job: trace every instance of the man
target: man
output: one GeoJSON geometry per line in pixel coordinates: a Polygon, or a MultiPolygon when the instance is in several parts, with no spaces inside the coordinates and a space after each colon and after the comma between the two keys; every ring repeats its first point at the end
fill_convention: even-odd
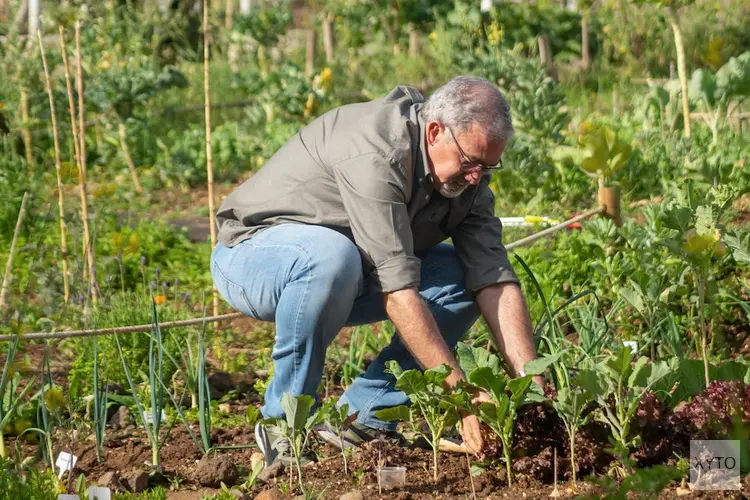
{"type": "MultiPolygon", "coordinates": [[[[228,196],[217,213],[220,242],[212,253],[211,272],[220,294],[236,309],[253,318],[277,323],[273,356],[274,370],[261,411],[266,418],[284,416],[280,403],[283,393],[315,395],[323,373],[326,348],[343,327],[391,319],[398,334],[338,401],[358,416],[343,446],[352,446],[375,437],[378,431],[393,432],[396,424],[383,422],[373,415],[380,409],[408,403],[406,395],[394,389],[394,378],[385,372],[387,360],[396,360],[403,369],[427,369],[447,363],[453,370],[446,382],[452,386],[465,377],[452,354],[452,349],[482,313],[513,375],[518,375],[526,363],[536,357],[526,304],[502,243],[502,226],[494,214],[494,199],[485,174],[502,165],[501,156],[513,133],[510,109],[499,90],[485,79],[458,76],[435,91],[426,102],[417,90],[400,85],[383,99],[339,107],[314,120],[286,143],[265,166],[228,196]],[[450,237],[453,244],[440,243],[450,237]]],[[[255,435],[268,463],[287,459],[286,444],[271,428],[258,425],[255,435]]],[[[480,454],[484,443],[477,418],[472,415],[463,415],[460,428],[465,444],[476,454],[480,454]]]]}

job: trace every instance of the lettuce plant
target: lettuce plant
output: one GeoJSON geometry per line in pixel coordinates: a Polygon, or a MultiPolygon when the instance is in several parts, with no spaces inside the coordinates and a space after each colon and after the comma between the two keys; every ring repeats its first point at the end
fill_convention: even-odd
{"type": "Polygon", "coordinates": [[[415,432],[424,437],[433,450],[433,479],[437,483],[437,470],[439,443],[444,432],[458,422],[458,409],[461,405],[462,393],[450,393],[444,382],[451,372],[451,368],[446,365],[442,365],[425,371],[415,370],[403,371],[396,361],[389,361],[388,369],[396,378],[396,389],[405,392],[411,402],[411,406],[400,406],[383,409],[375,413],[376,418],[387,421],[394,421],[401,420],[409,423],[415,432]],[[426,432],[419,424],[419,419],[425,419],[428,428],[426,432]]]}

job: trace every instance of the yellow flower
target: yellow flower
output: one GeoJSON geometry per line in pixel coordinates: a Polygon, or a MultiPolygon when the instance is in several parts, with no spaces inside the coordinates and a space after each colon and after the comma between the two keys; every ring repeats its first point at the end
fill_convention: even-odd
{"type": "Polygon", "coordinates": [[[65,401],[63,393],[61,387],[53,387],[45,392],[44,398],[46,407],[50,410],[54,410],[59,408],[63,406],[65,401]]]}
{"type": "Polygon", "coordinates": [[[1,102],[0,103],[0,109],[4,109],[5,108],[5,104],[1,102]]]}
{"type": "Polygon", "coordinates": [[[333,73],[331,68],[330,67],[326,67],[320,74],[322,83],[326,83],[331,81],[333,76],[333,73]]]}
{"type": "Polygon", "coordinates": [[[434,31],[429,34],[428,38],[433,41],[438,39],[438,35],[436,31],[435,33],[434,31]]]}
{"type": "Polygon", "coordinates": [[[167,299],[166,296],[160,295],[158,295],[154,297],[154,302],[157,304],[161,304],[165,302],[166,302],[167,299]]]}
{"type": "Polygon", "coordinates": [[[685,235],[685,242],[683,246],[684,250],[689,254],[695,255],[705,251],[715,252],[719,242],[719,236],[718,231],[713,235],[700,235],[694,230],[690,230],[685,235]]]}

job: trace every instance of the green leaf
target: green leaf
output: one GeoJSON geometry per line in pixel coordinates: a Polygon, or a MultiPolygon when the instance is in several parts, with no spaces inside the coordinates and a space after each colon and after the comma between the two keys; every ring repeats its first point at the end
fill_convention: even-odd
{"type": "Polygon", "coordinates": [[[615,373],[615,379],[627,377],[631,371],[631,363],[633,359],[633,355],[631,349],[628,347],[620,347],[615,353],[607,358],[604,362],[604,367],[615,373]]]}
{"type": "Polygon", "coordinates": [[[691,100],[702,100],[709,108],[713,108],[715,106],[717,98],[717,83],[716,76],[709,72],[698,68],[693,74],[689,84],[688,94],[691,100]]]}
{"type": "Polygon", "coordinates": [[[375,416],[379,419],[385,421],[411,421],[411,410],[409,407],[401,405],[401,406],[392,407],[379,410],[375,412],[375,416]]]}
{"type": "Polygon", "coordinates": [[[568,350],[561,350],[552,355],[551,355],[533,360],[525,364],[524,368],[524,372],[529,375],[539,375],[545,372],[547,368],[554,364],[561,358],[568,353],[568,350]]]}
{"type": "Polygon", "coordinates": [[[451,373],[451,369],[448,365],[444,364],[443,365],[429,369],[424,372],[424,379],[427,385],[437,386],[441,386],[446,379],[451,373]]]}
{"type": "Polygon", "coordinates": [[[281,405],[285,413],[287,425],[296,431],[303,430],[315,402],[314,397],[307,395],[294,396],[289,392],[282,394],[281,405]]]}
{"type": "Polygon", "coordinates": [[[737,263],[750,264],[750,233],[743,233],[739,230],[729,231],[722,238],[723,242],[730,248],[733,257],[737,263]]]}
{"type": "Polygon", "coordinates": [[[585,369],[580,370],[575,380],[575,383],[583,388],[592,400],[597,399],[597,396],[608,393],[607,387],[608,385],[604,379],[604,376],[594,369],[585,369]]]}
{"type": "Polygon", "coordinates": [[[480,367],[469,373],[468,378],[469,382],[489,392],[490,394],[497,403],[504,394],[504,390],[507,382],[505,376],[494,372],[488,367],[480,367]]]}
{"type": "Polygon", "coordinates": [[[511,398],[515,403],[519,403],[524,397],[528,391],[532,383],[532,375],[528,375],[512,379],[508,383],[508,387],[511,393],[511,398]]]}
{"type": "Polygon", "coordinates": [[[710,206],[698,206],[696,209],[696,215],[695,228],[698,235],[705,236],[713,236],[716,229],[712,207],[710,206]]]}
{"type": "Polygon", "coordinates": [[[474,370],[481,367],[487,367],[491,368],[493,372],[500,372],[500,361],[498,357],[487,350],[483,348],[469,346],[463,343],[459,343],[457,347],[457,359],[460,367],[464,373],[470,373],[474,370]]]}
{"type": "Polygon", "coordinates": [[[421,393],[426,390],[427,384],[424,374],[418,370],[409,370],[401,373],[396,382],[395,388],[411,396],[421,393]]]}
{"type": "Polygon", "coordinates": [[[665,227],[669,229],[673,229],[679,231],[684,234],[689,230],[693,214],[691,209],[687,207],[679,207],[667,210],[663,213],[662,220],[665,227]]]}
{"type": "Polygon", "coordinates": [[[746,52],[736,57],[733,57],[723,66],[716,73],[717,84],[730,98],[750,95],[750,52],[746,52]]]}
{"type": "Polygon", "coordinates": [[[621,297],[627,301],[631,306],[637,310],[639,314],[643,315],[646,313],[645,304],[643,298],[643,293],[640,287],[637,283],[632,282],[627,286],[623,287],[620,291],[621,297]]]}

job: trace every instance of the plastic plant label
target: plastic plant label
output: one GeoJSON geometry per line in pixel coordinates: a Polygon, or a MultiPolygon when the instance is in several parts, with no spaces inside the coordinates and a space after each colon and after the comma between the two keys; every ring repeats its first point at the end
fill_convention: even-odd
{"type": "Polygon", "coordinates": [[[58,478],[61,479],[63,475],[66,471],[72,471],[76,464],[79,457],[70,454],[66,452],[60,452],[56,461],[55,466],[59,469],[58,478]]]}
{"type": "Polygon", "coordinates": [[[112,500],[112,495],[110,489],[107,487],[96,486],[98,487],[93,486],[88,488],[88,500],[112,500]]]}
{"type": "Polygon", "coordinates": [[[629,347],[631,351],[634,355],[637,354],[638,350],[638,343],[635,341],[623,341],[623,345],[626,347],[629,347]]]}
{"type": "MultiPolygon", "coordinates": [[[[144,411],[143,415],[145,421],[151,424],[153,424],[153,413],[150,411],[144,411]]],[[[164,421],[167,419],[165,412],[162,408],[161,415],[161,420],[164,421]]]]}
{"type": "Polygon", "coordinates": [[[73,494],[59,494],[57,498],[59,500],[80,500],[80,496],[73,494]]]}

